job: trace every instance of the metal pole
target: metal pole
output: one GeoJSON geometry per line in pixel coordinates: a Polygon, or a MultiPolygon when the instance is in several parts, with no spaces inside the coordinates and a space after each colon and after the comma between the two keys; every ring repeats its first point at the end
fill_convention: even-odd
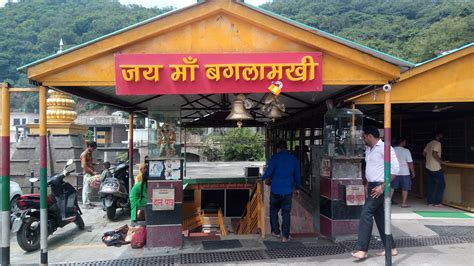
{"type": "Polygon", "coordinates": [[[9,197],[10,193],[10,120],[10,96],[8,83],[1,83],[2,114],[1,144],[1,162],[0,173],[1,193],[0,197],[1,213],[0,217],[1,221],[0,237],[1,261],[1,265],[10,265],[10,201],[9,197]]]}
{"type": "Polygon", "coordinates": [[[133,161],[133,129],[134,131],[133,126],[134,123],[133,118],[133,112],[130,112],[129,117],[129,162],[129,189],[130,191],[134,184],[133,161]]]}
{"type": "Polygon", "coordinates": [[[48,265],[48,245],[47,241],[48,235],[48,228],[47,205],[47,119],[46,112],[47,114],[46,95],[47,88],[41,85],[39,88],[39,129],[40,151],[40,168],[39,172],[40,182],[40,237],[41,259],[41,265],[48,265]]]}
{"type": "Polygon", "coordinates": [[[392,256],[391,252],[392,248],[391,237],[391,199],[390,195],[391,175],[391,106],[390,91],[386,91],[384,99],[384,210],[385,232],[385,265],[390,266],[392,265],[392,256]]]}
{"type": "Polygon", "coordinates": [[[187,167],[187,129],[185,126],[184,131],[184,165],[183,167],[184,169],[183,172],[185,178],[187,175],[186,171],[187,167]]]}
{"type": "MultiPolygon", "coordinates": [[[[34,194],[34,182],[31,182],[30,180],[30,193],[33,194],[34,194]]],[[[30,175],[30,179],[33,179],[34,177],[34,170],[32,170],[30,175]]]]}

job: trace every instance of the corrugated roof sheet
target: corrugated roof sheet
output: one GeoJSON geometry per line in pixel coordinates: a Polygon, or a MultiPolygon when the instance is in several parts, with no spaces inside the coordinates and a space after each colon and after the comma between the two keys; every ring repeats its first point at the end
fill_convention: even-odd
{"type": "Polygon", "coordinates": [[[462,50],[468,48],[472,46],[474,46],[474,42],[469,43],[461,47],[445,52],[440,55],[425,61],[420,63],[417,63],[416,66],[417,67],[428,63],[439,59],[444,57],[462,50]]]}

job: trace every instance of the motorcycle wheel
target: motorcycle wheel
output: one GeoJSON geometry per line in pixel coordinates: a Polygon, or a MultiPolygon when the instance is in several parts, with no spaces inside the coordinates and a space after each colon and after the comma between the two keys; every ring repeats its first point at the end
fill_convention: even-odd
{"type": "Polygon", "coordinates": [[[108,206],[106,211],[108,219],[110,220],[114,220],[115,219],[116,211],[116,207],[114,203],[113,205],[109,207],[108,206]]]}
{"type": "Polygon", "coordinates": [[[84,222],[81,215],[78,213],[77,212],[76,217],[75,223],[78,228],[78,229],[83,230],[84,230],[85,226],[84,222]]]}
{"type": "Polygon", "coordinates": [[[35,222],[39,222],[38,218],[34,217],[31,217],[25,221],[22,225],[17,233],[17,241],[20,247],[24,250],[28,252],[34,251],[39,249],[40,247],[40,228],[39,224],[35,230],[31,228],[31,225],[35,222]]]}

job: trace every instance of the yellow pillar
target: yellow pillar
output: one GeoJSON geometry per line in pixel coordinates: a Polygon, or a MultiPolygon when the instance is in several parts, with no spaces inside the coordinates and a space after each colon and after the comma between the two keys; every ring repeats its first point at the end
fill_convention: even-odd
{"type": "Polygon", "coordinates": [[[48,245],[47,240],[48,236],[47,197],[47,101],[47,97],[46,93],[48,88],[41,86],[39,88],[39,127],[40,149],[40,218],[40,237],[41,259],[41,265],[48,265],[48,245]]]}
{"type": "Polygon", "coordinates": [[[10,189],[10,117],[10,100],[9,83],[0,83],[1,89],[2,113],[2,125],[0,137],[1,137],[1,156],[0,179],[0,207],[1,205],[0,213],[1,237],[0,242],[1,256],[0,265],[10,265],[10,189]]]}
{"type": "Polygon", "coordinates": [[[391,252],[392,248],[390,238],[391,240],[391,199],[390,195],[391,175],[391,96],[391,87],[390,85],[384,85],[385,94],[384,101],[384,217],[386,241],[385,246],[385,265],[390,266],[392,265],[392,259],[391,252]],[[385,88],[387,86],[388,86],[388,89],[385,88]]]}
{"type": "Polygon", "coordinates": [[[134,184],[133,165],[133,126],[134,122],[133,117],[133,112],[130,112],[129,115],[129,186],[130,190],[131,190],[134,184]]]}

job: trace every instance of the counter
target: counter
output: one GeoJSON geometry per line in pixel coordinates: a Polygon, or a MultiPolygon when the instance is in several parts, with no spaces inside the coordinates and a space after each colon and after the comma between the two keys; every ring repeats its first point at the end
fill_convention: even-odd
{"type": "Polygon", "coordinates": [[[470,212],[474,212],[474,164],[460,163],[446,163],[443,167],[445,171],[446,190],[445,191],[443,200],[443,204],[468,211],[470,212]]]}

